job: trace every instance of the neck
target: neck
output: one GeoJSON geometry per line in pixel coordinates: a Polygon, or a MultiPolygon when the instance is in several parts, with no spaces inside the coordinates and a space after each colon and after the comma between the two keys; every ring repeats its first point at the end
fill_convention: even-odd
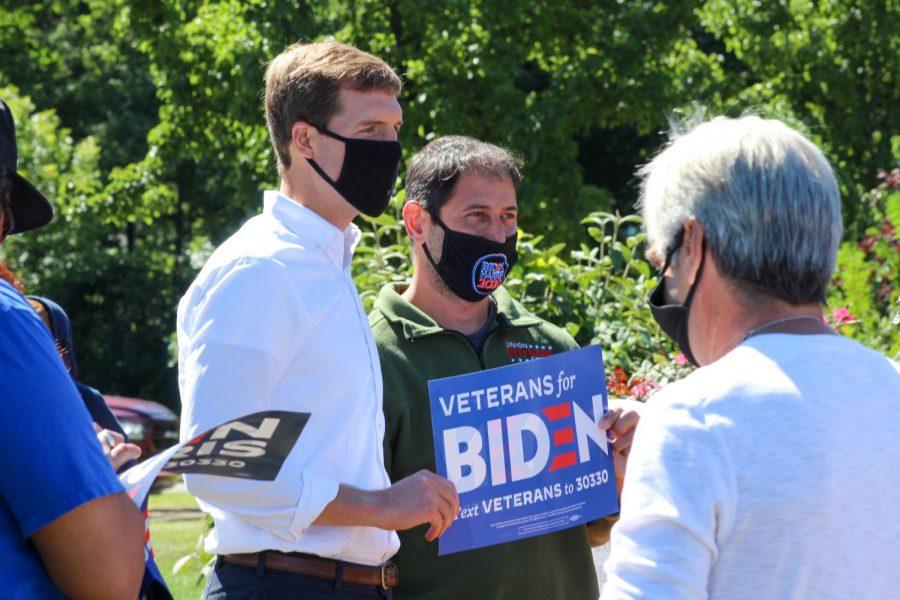
{"type": "MultiPolygon", "coordinates": [[[[402,295],[404,299],[423,311],[444,329],[457,331],[465,335],[470,335],[480,330],[484,325],[489,312],[489,297],[474,303],[463,300],[445,289],[440,289],[438,282],[427,280],[428,275],[423,275],[421,268],[415,268],[411,284],[402,295]]],[[[439,276],[431,271],[429,275],[435,279],[439,276]]],[[[419,258],[424,261],[424,256],[419,258]]]]}
{"type": "Polygon", "coordinates": [[[695,309],[707,310],[705,320],[697,325],[700,330],[692,335],[692,339],[703,339],[707,341],[698,358],[702,364],[708,364],[717,360],[742,343],[748,334],[757,335],[770,333],[811,334],[831,333],[832,331],[822,320],[822,309],[817,303],[794,305],[780,299],[748,300],[741,298],[737,292],[733,292],[730,298],[716,301],[713,306],[691,308],[692,313],[695,309]]]}
{"type": "Polygon", "coordinates": [[[281,194],[314,212],[343,232],[358,214],[356,210],[340,196],[309,167],[301,171],[301,165],[293,165],[282,174],[280,189],[281,194]]]}

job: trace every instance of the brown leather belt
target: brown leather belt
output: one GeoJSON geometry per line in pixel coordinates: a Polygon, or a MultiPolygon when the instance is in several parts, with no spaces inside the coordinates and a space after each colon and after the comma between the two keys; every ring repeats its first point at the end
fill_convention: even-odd
{"type": "MultiPolygon", "coordinates": [[[[304,554],[279,552],[270,550],[265,552],[263,568],[286,571],[335,581],[338,576],[339,566],[343,566],[343,581],[356,584],[378,586],[386,590],[397,585],[399,579],[397,567],[392,563],[388,562],[378,566],[366,566],[304,554]]],[[[248,553],[246,554],[235,554],[221,555],[226,562],[257,568],[260,564],[260,553],[248,553]]]]}

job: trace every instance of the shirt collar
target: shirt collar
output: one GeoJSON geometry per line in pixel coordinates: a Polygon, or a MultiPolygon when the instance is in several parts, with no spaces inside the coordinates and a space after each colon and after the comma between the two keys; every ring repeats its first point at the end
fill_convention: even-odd
{"type": "Polygon", "coordinates": [[[264,200],[263,213],[270,215],[299,238],[307,245],[321,251],[337,265],[345,269],[349,268],[350,262],[361,237],[361,233],[358,227],[352,223],[342,231],[313,211],[275,190],[264,191],[264,200]]]}
{"type": "MultiPolygon", "coordinates": [[[[407,301],[400,295],[407,284],[388,284],[382,288],[376,301],[374,307],[381,312],[388,321],[402,326],[405,338],[412,339],[446,331],[428,315],[417,307],[407,301]]],[[[496,317],[502,327],[528,327],[541,324],[541,320],[527,311],[510,296],[506,289],[501,286],[491,296],[496,303],[497,311],[496,317]]]]}

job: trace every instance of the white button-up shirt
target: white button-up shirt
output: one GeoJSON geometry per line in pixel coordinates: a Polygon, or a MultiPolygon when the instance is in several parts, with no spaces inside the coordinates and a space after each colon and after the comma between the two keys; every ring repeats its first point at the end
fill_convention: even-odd
{"type": "Polygon", "coordinates": [[[181,440],[185,440],[230,419],[265,410],[286,410],[312,413],[311,417],[275,481],[269,482],[196,474],[184,476],[187,488],[214,520],[215,528],[206,540],[207,551],[222,554],[255,552],[269,549],[290,552],[302,552],[374,566],[388,559],[400,548],[397,533],[370,527],[317,526],[312,523],[337,493],[340,482],[366,490],[384,489],[391,485],[383,463],[382,379],[377,351],[350,270],[350,261],[361,234],[354,224],[342,232],[315,213],[273,190],[265,193],[263,213],[249,220],[214,252],[178,306],[179,384],[182,402],[181,440]]]}

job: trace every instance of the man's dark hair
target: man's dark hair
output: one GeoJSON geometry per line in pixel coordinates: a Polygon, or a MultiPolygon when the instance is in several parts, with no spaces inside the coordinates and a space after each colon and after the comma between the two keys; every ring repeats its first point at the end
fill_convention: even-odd
{"type": "Polygon", "coordinates": [[[418,201],[431,214],[438,215],[441,208],[450,197],[461,175],[465,173],[474,173],[480,176],[511,180],[516,189],[521,181],[521,160],[505,148],[464,136],[447,136],[436,139],[425,146],[411,158],[407,172],[406,191],[406,199],[418,201]]]}

